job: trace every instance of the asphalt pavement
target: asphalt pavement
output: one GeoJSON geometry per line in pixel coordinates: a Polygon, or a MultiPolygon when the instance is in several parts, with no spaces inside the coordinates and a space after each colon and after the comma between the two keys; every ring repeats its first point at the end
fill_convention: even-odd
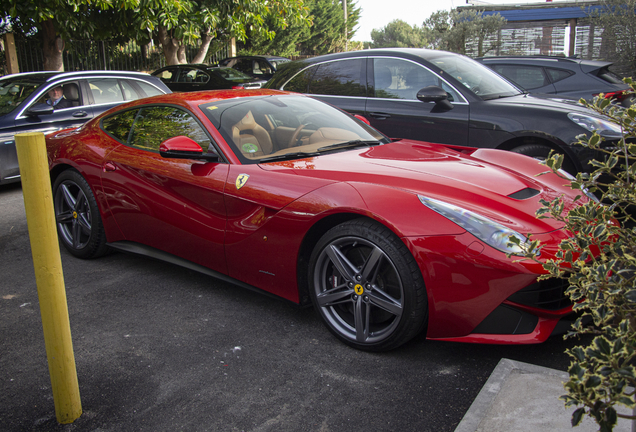
{"type": "MultiPolygon", "coordinates": [[[[479,345],[426,341],[423,336],[389,353],[368,353],[351,349],[332,336],[311,309],[305,309],[176,266],[133,255],[114,253],[98,259],[82,261],[61,250],[83,415],[72,424],[58,425],[55,416],[21,189],[19,185],[0,186],[0,431],[277,431],[421,431],[450,432],[462,426],[461,432],[492,426],[482,421],[506,414],[512,407],[497,405],[507,390],[519,396],[516,373],[501,373],[501,364],[513,370],[504,358],[563,374],[570,362],[563,350],[578,343],[555,337],[540,345],[526,346],[479,345]]],[[[530,403],[531,398],[549,399],[544,386],[515,399],[515,407],[530,403]]],[[[498,427],[515,427],[509,415],[498,427]]],[[[569,419],[555,395],[554,405],[569,419]]]]}

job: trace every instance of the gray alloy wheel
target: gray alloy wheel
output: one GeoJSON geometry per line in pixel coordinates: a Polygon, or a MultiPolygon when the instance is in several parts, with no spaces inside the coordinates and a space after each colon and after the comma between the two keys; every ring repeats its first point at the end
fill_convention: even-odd
{"type": "Polygon", "coordinates": [[[84,178],[76,170],[67,170],[60,174],[53,185],[55,218],[58,232],[64,246],[71,254],[80,258],[92,258],[100,256],[107,252],[106,239],[96,201],[90,187],[84,178]]]}
{"type": "Polygon", "coordinates": [[[405,245],[388,229],[374,220],[358,219],[334,227],[321,238],[312,255],[310,267],[310,295],[319,314],[330,331],[344,342],[356,348],[371,351],[383,351],[395,348],[417,335],[426,326],[427,302],[425,288],[419,268],[405,245]]]}

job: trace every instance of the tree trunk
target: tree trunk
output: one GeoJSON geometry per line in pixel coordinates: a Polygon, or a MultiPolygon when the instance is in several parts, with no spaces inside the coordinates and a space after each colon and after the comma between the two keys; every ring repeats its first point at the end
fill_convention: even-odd
{"type": "Polygon", "coordinates": [[[160,43],[161,43],[167,66],[168,65],[174,65],[182,63],[185,63],[185,48],[181,46],[180,41],[175,38],[170,37],[167,30],[165,26],[158,26],[158,35],[160,43]],[[183,49],[184,52],[180,55],[179,49],[183,49]],[[180,61],[180,56],[184,57],[184,61],[180,61]]]}
{"type": "Polygon", "coordinates": [[[44,70],[59,71],[64,71],[63,58],[62,56],[65,44],[63,39],[57,34],[55,27],[55,22],[52,20],[47,20],[42,23],[42,39],[43,61],[43,66],[44,70]]]}
{"type": "Polygon", "coordinates": [[[201,34],[201,39],[202,43],[198,50],[196,55],[192,61],[192,63],[203,63],[207,55],[213,37],[209,30],[201,34]]]}

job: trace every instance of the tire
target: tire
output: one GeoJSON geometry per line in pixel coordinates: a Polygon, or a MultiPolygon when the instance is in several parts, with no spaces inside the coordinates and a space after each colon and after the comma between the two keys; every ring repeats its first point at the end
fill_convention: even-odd
{"type": "Polygon", "coordinates": [[[386,351],[402,345],[420,333],[426,325],[428,312],[425,285],[418,265],[406,246],[392,231],[377,222],[367,219],[357,219],[337,225],[324,234],[317,244],[311,256],[309,270],[310,295],[315,308],[328,329],[343,342],[358,349],[369,351],[386,351]]]}
{"type": "MultiPolygon", "coordinates": [[[[542,161],[546,160],[550,154],[554,149],[548,146],[540,144],[526,144],[515,148],[511,150],[513,152],[525,155],[533,158],[537,160],[542,161]]],[[[573,165],[566,154],[562,165],[562,169],[575,176],[576,171],[573,165]]],[[[558,153],[563,153],[558,151],[554,151],[558,153]]]]}
{"type": "Polygon", "coordinates": [[[107,253],[109,249],[106,243],[106,238],[97,203],[90,187],[84,178],[76,170],[70,169],[61,173],[57,178],[53,186],[54,208],[56,223],[58,234],[63,245],[72,255],[84,259],[96,258],[107,253]]]}

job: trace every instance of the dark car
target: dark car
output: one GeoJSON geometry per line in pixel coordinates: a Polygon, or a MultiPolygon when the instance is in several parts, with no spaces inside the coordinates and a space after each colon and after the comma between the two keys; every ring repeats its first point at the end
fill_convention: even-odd
{"type": "Polygon", "coordinates": [[[290,59],[278,56],[263,55],[261,56],[244,56],[232,57],[224,59],[219,62],[219,66],[231,67],[248,75],[261,79],[268,80],[273,76],[280,65],[291,61],[290,59]]]}
{"type": "Polygon", "coordinates": [[[545,168],[529,157],[486,148],[460,152],[444,146],[409,140],[392,141],[362,121],[311,97],[270,90],[228,90],[164,95],[125,104],[97,118],[78,130],[60,132],[47,136],[56,225],[62,245],[74,256],[85,259],[97,257],[112,249],[147,255],[211,275],[247,288],[256,288],[303,306],[312,303],[328,329],[346,344],[375,352],[395,348],[424,331],[429,339],[498,344],[540,343],[563,328],[572,315],[572,304],[564,293],[567,284],[558,279],[537,280],[545,271],[540,263],[519,259],[520,247],[508,241],[512,235],[523,243],[529,235],[542,242],[541,258],[544,262],[554,257],[560,242],[569,236],[561,221],[536,217],[542,201],[561,195],[567,212],[578,205],[574,198],[579,194],[554,173],[538,176],[545,168]]]}
{"type": "Polygon", "coordinates": [[[589,100],[603,92],[605,98],[609,98],[625,106],[631,106],[634,96],[628,93],[629,86],[625,84],[620,76],[610,71],[611,62],[586,60],[572,58],[545,56],[510,56],[506,57],[490,57],[476,59],[491,68],[520,87],[532,93],[540,93],[557,95],[561,97],[589,100]]]}
{"type": "Polygon", "coordinates": [[[161,79],[161,81],[173,91],[178,92],[184,92],[204,90],[239,89],[258,89],[267,81],[254,78],[234,69],[227,67],[218,67],[201,64],[183,64],[179,65],[173,65],[162,68],[151,74],[161,79]]]}
{"type": "Polygon", "coordinates": [[[15,133],[36,132],[48,133],[60,129],[79,126],[92,118],[113,107],[124,102],[171,92],[160,80],[147,74],[135,72],[99,71],[85,71],[83,72],[36,72],[13,74],[0,78],[0,184],[20,181],[20,177],[14,138],[15,133]],[[63,98],[61,103],[55,107],[48,105],[48,93],[58,87],[62,88],[63,98]]]}
{"type": "Polygon", "coordinates": [[[578,136],[596,129],[610,140],[619,140],[622,134],[619,127],[572,100],[568,102],[527,94],[484,65],[465,56],[445,51],[406,48],[367,50],[326,55],[293,62],[283,65],[265,87],[305,93],[332,104],[353,114],[363,115],[376,128],[391,137],[415,139],[438,143],[474,147],[510,150],[538,158],[545,158],[552,149],[566,155],[565,168],[571,172],[587,170],[589,160],[597,156],[592,152],[575,144],[578,136]]]}

